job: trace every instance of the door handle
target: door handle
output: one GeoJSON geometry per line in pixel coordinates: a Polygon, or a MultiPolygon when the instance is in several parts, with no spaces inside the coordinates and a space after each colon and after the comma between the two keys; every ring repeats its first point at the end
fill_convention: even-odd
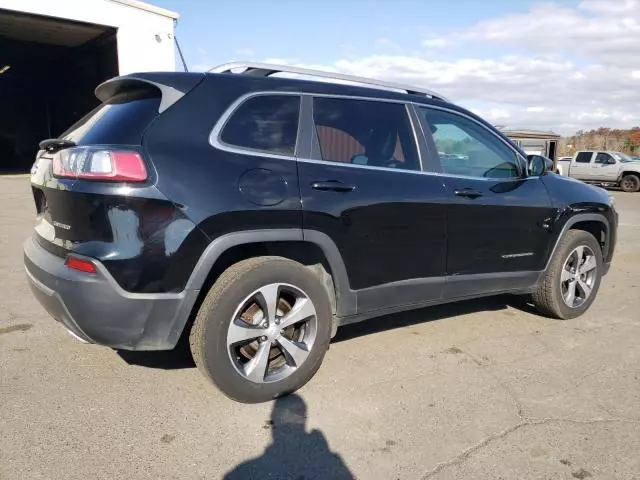
{"type": "Polygon", "coordinates": [[[325,191],[345,192],[349,192],[354,191],[356,187],[352,185],[348,185],[343,183],[339,181],[332,180],[330,181],[316,181],[311,183],[311,187],[316,190],[325,191]]]}
{"type": "Polygon", "coordinates": [[[462,189],[457,189],[453,191],[456,196],[460,196],[469,198],[474,199],[483,196],[483,193],[476,190],[474,190],[470,188],[466,188],[462,189]]]}

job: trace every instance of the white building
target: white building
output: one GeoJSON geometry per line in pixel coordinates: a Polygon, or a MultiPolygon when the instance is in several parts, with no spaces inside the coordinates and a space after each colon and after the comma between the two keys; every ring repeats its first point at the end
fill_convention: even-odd
{"type": "Polygon", "coordinates": [[[179,14],[135,0],[0,0],[0,170],[27,169],[33,161],[34,150],[40,140],[58,135],[98,103],[92,92],[98,84],[114,76],[145,71],[171,71],[175,69],[174,27],[179,14]]]}

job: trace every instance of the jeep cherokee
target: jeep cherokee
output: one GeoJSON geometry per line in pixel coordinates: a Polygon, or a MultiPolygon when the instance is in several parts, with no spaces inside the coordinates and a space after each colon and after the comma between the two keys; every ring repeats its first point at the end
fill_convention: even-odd
{"type": "Polygon", "coordinates": [[[79,339],[117,349],[154,350],[173,349],[181,338],[188,338],[197,367],[228,396],[242,402],[263,402],[298,389],[316,373],[337,327],[384,314],[500,293],[526,294],[543,314],[563,319],[578,317],[592,304],[611,261],[616,240],[617,214],[605,190],[551,173],[544,157],[530,158],[489,123],[432,91],[363,78],[257,63],[235,63],[204,73],[143,73],[117,77],[96,87],[100,105],[58,138],[42,141],[30,178],[38,217],[33,235],[24,243],[24,264],[34,295],[49,313],[79,339]],[[323,78],[321,82],[272,75],[282,73],[323,78]]]}

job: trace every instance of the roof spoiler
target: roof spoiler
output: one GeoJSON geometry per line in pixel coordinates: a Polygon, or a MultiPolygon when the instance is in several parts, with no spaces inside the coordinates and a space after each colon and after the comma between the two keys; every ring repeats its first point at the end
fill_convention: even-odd
{"type": "Polygon", "coordinates": [[[126,93],[143,91],[148,88],[157,89],[161,95],[161,101],[158,114],[163,112],[175,103],[202,81],[205,77],[204,73],[141,73],[116,77],[106,81],[96,87],[95,92],[95,96],[102,102],[106,102],[115,96],[126,93]]]}

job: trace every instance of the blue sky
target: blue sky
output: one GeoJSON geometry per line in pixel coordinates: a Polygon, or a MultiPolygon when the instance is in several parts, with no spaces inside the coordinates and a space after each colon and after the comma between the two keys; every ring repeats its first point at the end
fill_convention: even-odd
{"type": "MultiPolygon", "coordinates": [[[[178,12],[180,16],[176,33],[189,67],[219,64],[236,59],[294,58],[307,63],[329,62],[336,58],[364,56],[373,52],[396,51],[418,52],[422,50],[421,42],[431,35],[455,28],[461,28],[498,15],[526,10],[534,2],[526,0],[244,0],[151,0],[154,4],[178,12]],[[381,39],[387,39],[399,48],[392,48],[381,39]]],[[[501,53],[507,49],[495,46],[489,51],[481,46],[467,45],[464,51],[454,52],[456,56],[501,53]]],[[[576,6],[577,1],[565,0],[556,3],[576,6]]]]}
{"type": "Polygon", "coordinates": [[[202,70],[233,60],[271,61],[378,78],[432,88],[495,123],[516,127],[538,128],[567,133],[583,128],[640,126],[640,0],[252,0],[149,0],[154,4],[177,12],[181,15],[175,32],[191,70],[202,70]]]}

